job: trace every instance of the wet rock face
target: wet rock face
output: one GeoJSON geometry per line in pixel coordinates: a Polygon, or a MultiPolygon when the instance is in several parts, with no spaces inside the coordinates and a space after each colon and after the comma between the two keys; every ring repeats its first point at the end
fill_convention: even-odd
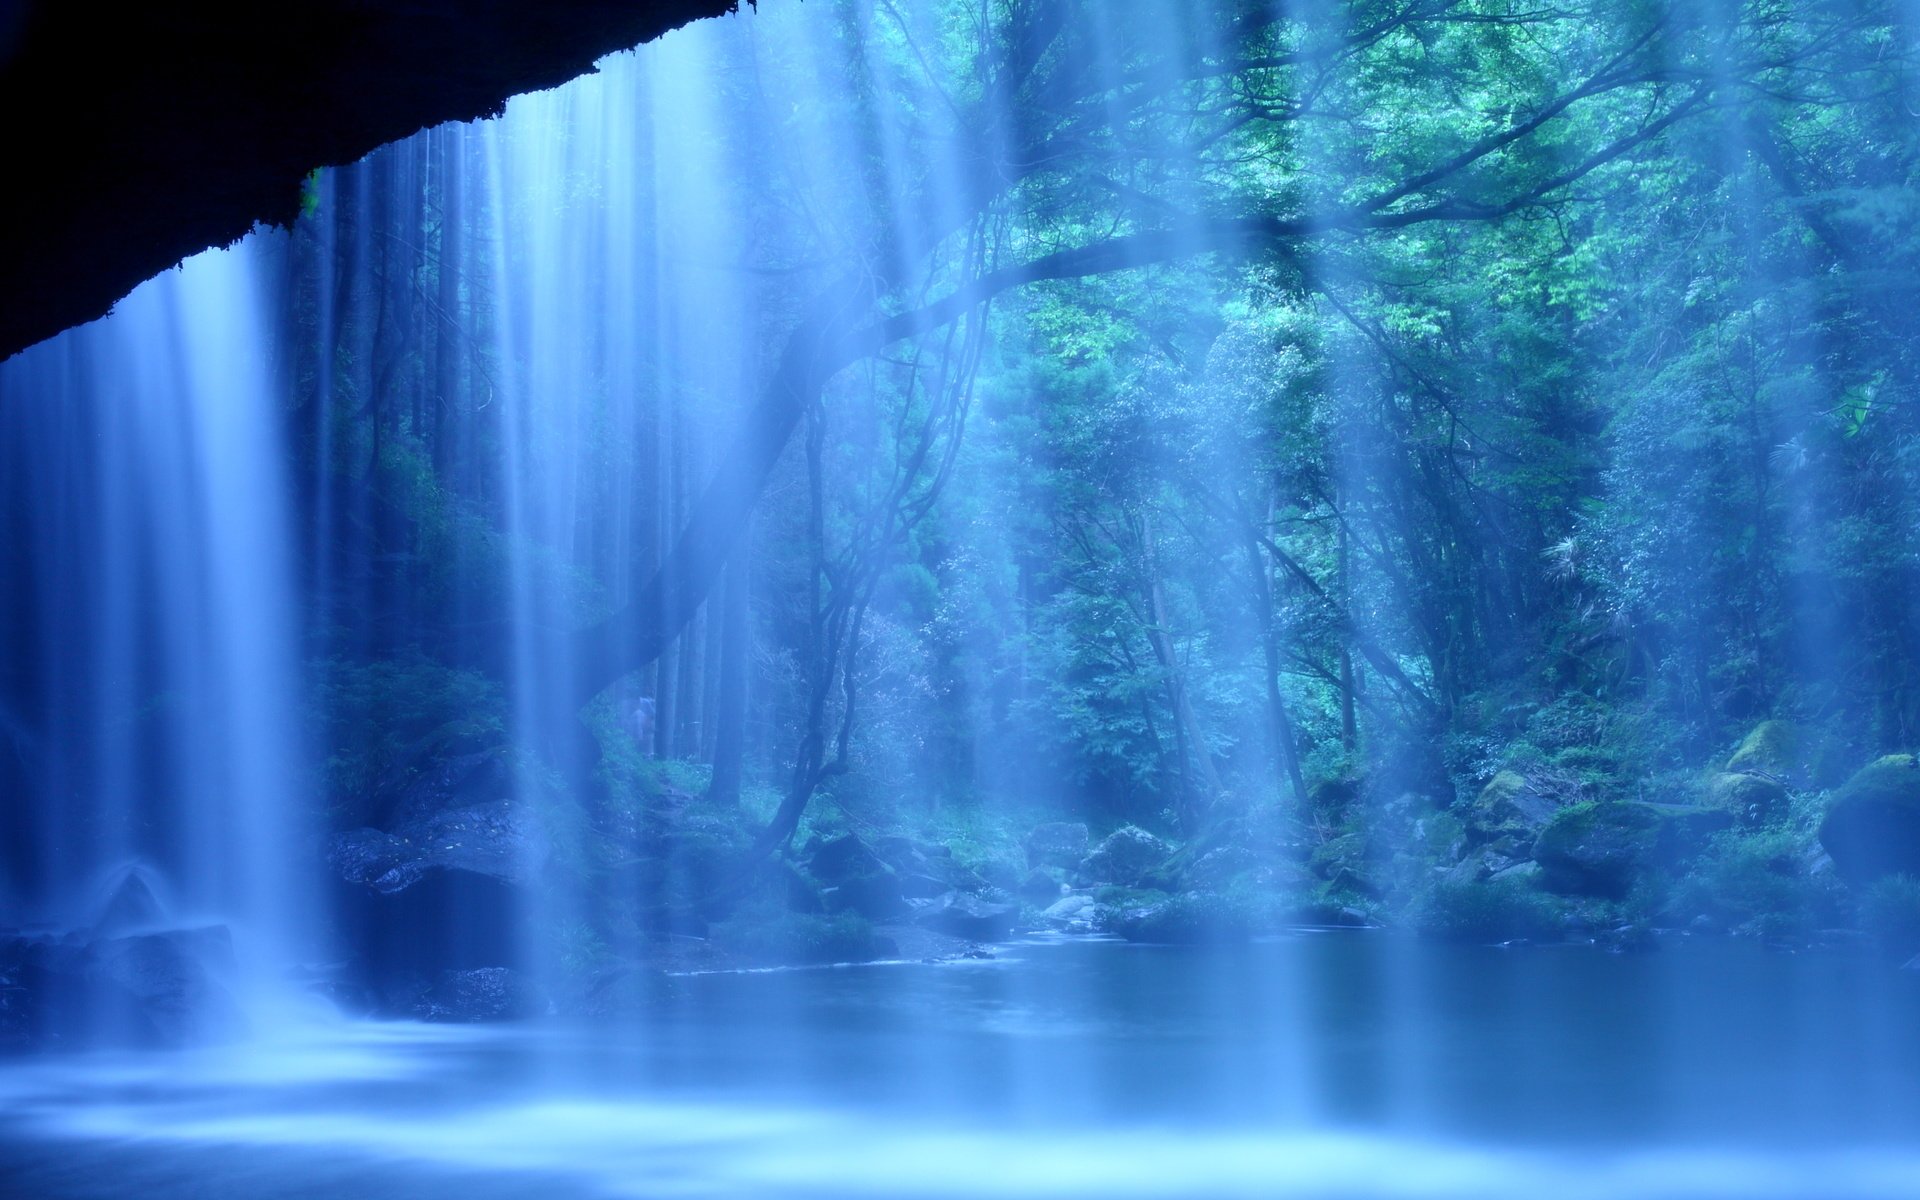
{"type": "Polygon", "coordinates": [[[453,1023],[479,1023],[524,1019],[539,1015],[547,1006],[535,987],[519,972],[504,967],[488,967],[469,970],[443,972],[414,1008],[414,1016],[423,1021],[453,1023]]]}
{"type": "Polygon", "coordinates": [[[1161,839],[1135,826],[1128,825],[1116,830],[1101,842],[1080,864],[1080,874],[1086,882],[1127,886],[1139,885],[1146,876],[1164,863],[1171,853],[1171,848],[1161,839]]]}
{"type": "Polygon", "coordinates": [[[145,874],[137,869],[127,871],[111,889],[92,925],[92,932],[97,935],[115,935],[158,928],[166,924],[164,910],[145,874]]]}
{"type": "Polygon", "coordinates": [[[344,982],[366,995],[372,1011],[395,1014],[407,1012],[412,994],[445,972],[520,966],[524,951],[517,933],[526,903],[520,889],[497,876],[459,869],[433,869],[399,890],[385,892],[350,881],[336,886],[333,899],[337,941],[353,955],[344,982]]]}
{"type": "Polygon", "coordinates": [[[363,828],[336,835],[330,847],[330,861],[341,878],[384,894],[396,893],[418,882],[430,872],[452,870],[490,876],[506,882],[518,882],[537,855],[537,847],[523,819],[515,812],[511,800],[503,799],[481,804],[425,813],[391,831],[363,828]]]}
{"type": "Polygon", "coordinates": [[[97,1045],[177,1047],[229,1040],[245,1032],[244,1018],[221,977],[232,969],[232,944],[224,925],[199,928],[164,930],[125,936],[59,935],[17,935],[0,938],[0,1050],[16,1052],[47,1048],[81,1048],[97,1045]]]}
{"type": "Polygon", "coordinates": [[[337,941],[353,958],[339,983],[374,1012],[412,1016],[423,990],[448,973],[519,967],[523,953],[516,931],[526,906],[523,890],[544,857],[533,826],[511,799],[512,781],[504,746],[430,737],[411,762],[359,808],[379,824],[334,834],[326,850],[336,880],[330,902],[337,941]]]}
{"type": "Polygon", "coordinates": [[[1887,755],[1859,771],[1832,795],[1818,835],[1841,877],[1851,885],[1862,886],[1894,873],[1920,876],[1920,761],[1912,755],[1887,755]]]}

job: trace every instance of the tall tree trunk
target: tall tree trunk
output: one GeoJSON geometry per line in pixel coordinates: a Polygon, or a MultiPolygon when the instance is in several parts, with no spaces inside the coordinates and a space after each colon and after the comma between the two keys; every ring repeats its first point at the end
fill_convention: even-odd
{"type": "Polygon", "coordinates": [[[719,623],[721,642],[718,677],[717,711],[709,799],[722,804],[736,804],[739,798],[746,737],[748,690],[747,686],[750,630],[748,616],[748,540],[743,538],[728,567],[724,583],[723,610],[719,623]]]}
{"type": "Polygon", "coordinates": [[[1352,648],[1352,633],[1349,532],[1345,520],[1337,518],[1335,522],[1336,540],[1336,582],[1338,601],[1343,619],[1339,654],[1342,745],[1348,751],[1355,750],[1357,743],[1357,694],[1360,682],[1356,677],[1352,648]]]}
{"type": "Polygon", "coordinates": [[[1276,768],[1289,784],[1300,810],[1304,812],[1308,804],[1308,791],[1299,761],[1294,729],[1280,686],[1281,662],[1279,629],[1274,614],[1270,564],[1253,530],[1246,528],[1243,544],[1252,597],[1260,629],[1264,661],[1264,677],[1272,754],[1276,768]]]}
{"type": "Polygon", "coordinates": [[[1220,781],[1188,695],[1185,675],[1169,633],[1169,621],[1151,516],[1143,512],[1139,522],[1144,553],[1149,605],[1149,639],[1162,670],[1169,702],[1175,717],[1176,744],[1180,753],[1184,794],[1180,812],[1183,828],[1189,835],[1198,831],[1208,810],[1221,793],[1220,781]]]}

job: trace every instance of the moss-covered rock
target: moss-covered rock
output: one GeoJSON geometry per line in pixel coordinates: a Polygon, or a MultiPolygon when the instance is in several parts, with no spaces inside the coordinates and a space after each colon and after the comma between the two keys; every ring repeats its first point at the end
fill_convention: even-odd
{"type": "Polygon", "coordinates": [[[1819,831],[1820,841],[1831,856],[1841,877],[1854,886],[1863,886],[1887,875],[1902,874],[1920,876],[1920,762],[1911,754],[1884,756],[1861,770],[1833,793],[1819,831]]]}
{"type": "Polygon", "coordinates": [[[1541,866],[1546,887],[1564,894],[1620,898],[1628,892],[1635,881],[1653,867],[1660,845],[1662,816],[1650,806],[1626,801],[1576,804],[1561,810],[1541,831],[1533,846],[1533,857],[1541,866]]]}
{"type": "Polygon", "coordinates": [[[1086,824],[1077,822],[1050,822],[1038,825],[1028,834],[1023,843],[1028,867],[1036,870],[1052,867],[1069,869],[1078,865],[1088,854],[1090,845],[1089,831],[1086,824]]]}
{"type": "Polygon", "coordinates": [[[1080,864],[1080,874],[1088,883],[1099,884],[1137,885],[1168,859],[1172,849],[1161,839],[1135,826],[1127,825],[1116,830],[1101,842],[1080,864]]]}
{"type": "Polygon", "coordinates": [[[913,925],[969,940],[981,942],[1006,940],[1019,917],[1019,906],[1015,903],[990,900],[963,892],[954,891],[915,909],[908,919],[913,925]]]}
{"type": "Polygon", "coordinates": [[[1736,774],[1764,773],[1784,779],[1801,776],[1806,740],[1801,730],[1790,722],[1774,719],[1762,722],[1749,732],[1726,763],[1725,772],[1736,774]]]}
{"type": "Polygon", "coordinates": [[[1787,811],[1789,800],[1787,788],[1776,778],[1751,773],[1730,771],[1714,775],[1708,782],[1705,799],[1708,806],[1729,811],[1736,819],[1749,824],[1763,824],[1782,815],[1787,811]]]}
{"type": "Polygon", "coordinates": [[[852,833],[835,837],[814,839],[807,847],[805,857],[809,873],[822,884],[821,897],[829,911],[855,913],[870,920],[885,920],[905,912],[907,905],[899,878],[890,866],[880,859],[866,843],[852,833]]]}
{"type": "Polygon", "coordinates": [[[1495,841],[1505,838],[1529,839],[1551,820],[1560,807],[1553,798],[1540,793],[1517,771],[1501,770],[1485,785],[1468,811],[1466,823],[1481,841],[1495,841]]]}
{"type": "Polygon", "coordinates": [[[1735,826],[1734,813],[1728,809],[1707,806],[1650,804],[1643,805],[1662,818],[1657,848],[1658,860],[1662,866],[1679,866],[1694,860],[1710,849],[1715,838],[1735,826]]]}
{"type": "Polygon", "coordinates": [[[1118,910],[1109,924],[1111,928],[1129,941],[1171,944],[1217,944],[1246,941],[1255,930],[1259,917],[1250,901],[1238,895],[1207,892],[1188,892],[1146,905],[1132,906],[1118,910]]]}

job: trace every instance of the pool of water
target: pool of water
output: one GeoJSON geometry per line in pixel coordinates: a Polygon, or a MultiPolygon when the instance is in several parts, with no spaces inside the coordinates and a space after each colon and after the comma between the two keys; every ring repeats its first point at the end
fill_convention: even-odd
{"type": "Polygon", "coordinates": [[[48,1197],[941,1196],[1920,1196],[1920,979],[1865,953],[1780,953],[1747,943],[1684,942],[1626,957],[1583,946],[1500,949],[1433,946],[1373,933],[1304,933],[1248,947],[1200,949],[1067,940],[1006,946],[996,960],[680,976],[660,984],[645,1023],[461,1028],[323,1021],[218,1051],[37,1060],[0,1070],[0,1194],[48,1197]]]}

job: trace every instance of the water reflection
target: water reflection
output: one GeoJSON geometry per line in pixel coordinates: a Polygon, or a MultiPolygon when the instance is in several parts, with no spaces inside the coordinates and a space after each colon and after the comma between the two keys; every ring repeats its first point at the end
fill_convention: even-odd
{"type": "Polygon", "coordinates": [[[1461,950],[1354,933],[1308,933],[1234,950],[1030,941],[991,961],[679,976],[662,982],[665,1014],[648,1027],[318,1025],[237,1051],[24,1064],[4,1076],[4,1168],[40,1196],[117,1194],[137,1180],[144,1195],[321,1195],[320,1186],[414,1196],[537,1195],[1030,1196],[1906,1196],[1919,1185],[1920,983],[1846,954],[1782,955],[1749,944],[1686,944],[1631,958],[1582,947],[1461,950]]]}

